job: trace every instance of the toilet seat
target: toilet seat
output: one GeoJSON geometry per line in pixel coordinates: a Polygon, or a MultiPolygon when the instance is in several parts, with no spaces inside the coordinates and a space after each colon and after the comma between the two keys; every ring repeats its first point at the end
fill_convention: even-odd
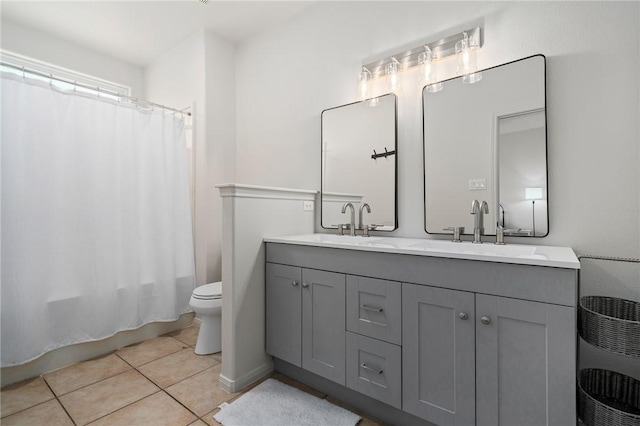
{"type": "Polygon", "coordinates": [[[222,295],[222,282],[216,282],[197,287],[193,292],[192,297],[199,300],[212,300],[221,299],[222,295]]]}

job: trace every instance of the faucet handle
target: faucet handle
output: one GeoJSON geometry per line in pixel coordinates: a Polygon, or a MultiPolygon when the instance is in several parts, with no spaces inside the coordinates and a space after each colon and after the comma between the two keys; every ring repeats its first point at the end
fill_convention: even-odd
{"type": "Polygon", "coordinates": [[[337,227],[338,235],[344,235],[345,228],[348,229],[349,229],[349,224],[333,224],[335,225],[330,225],[337,227]]]}
{"type": "Polygon", "coordinates": [[[363,237],[369,237],[370,235],[370,231],[374,230],[380,225],[372,224],[368,224],[370,225],[365,225],[363,228],[363,237]]]}
{"type": "Polygon", "coordinates": [[[460,237],[463,232],[464,234],[464,229],[463,225],[462,227],[451,227],[443,228],[443,230],[452,231],[453,231],[453,237],[452,242],[461,242],[461,238],[460,237]]]}

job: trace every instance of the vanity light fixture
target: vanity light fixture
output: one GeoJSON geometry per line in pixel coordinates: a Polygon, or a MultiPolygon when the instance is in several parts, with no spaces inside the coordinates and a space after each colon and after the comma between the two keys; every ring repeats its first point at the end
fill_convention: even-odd
{"type": "Polygon", "coordinates": [[[464,83],[473,83],[478,81],[482,78],[482,74],[477,72],[475,56],[475,51],[483,46],[481,27],[478,26],[433,42],[423,42],[418,46],[383,58],[372,62],[364,61],[360,76],[359,93],[361,100],[372,99],[379,94],[371,93],[376,80],[383,77],[386,79],[386,90],[394,92],[401,91],[401,75],[404,71],[421,66],[419,80],[427,86],[427,91],[434,92],[442,90],[442,86],[438,81],[435,71],[435,61],[439,63],[449,57],[456,55],[459,59],[463,55],[462,63],[468,64],[466,71],[461,71],[464,83]],[[362,95],[363,74],[364,70],[368,71],[366,83],[367,91],[365,99],[362,95]],[[459,42],[460,50],[455,48],[459,42]]]}
{"type": "Polygon", "coordinates": [[[438,92],[443,89],[443,85],[441,82],[437,82],[436,67],[435,61],[437,59],[428,45],[425,45],[425,51],[418,56],[418,62],[420,66],[419,78],[419,82],[425,85],[427,92],[438,92]]]}
{"type": "Polygon", "coordinates": [[[468,33],[463,31],[463,38],[455,44],[455,50],[458,60],[457,73],[463,75],[462,83],[469,84],[476,83],[482,79],[482,73],[477,72],[476,55],[476,51],[480,45],[475,39],[475,37],[469,37],[468,33]]]}
{"type": "Polygon", "coordinates": [[[387,64],[385,68],[387,85],[387,91],[392,92],[401,91],[399,80],[399,67],[400,63],[396,58],[392,56],[391,58],[391,62],[387,64]]]}

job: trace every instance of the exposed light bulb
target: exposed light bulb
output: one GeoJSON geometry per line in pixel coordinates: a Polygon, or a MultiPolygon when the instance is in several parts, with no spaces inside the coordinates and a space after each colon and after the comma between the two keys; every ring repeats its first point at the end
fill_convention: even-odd
{"type": "Polygon", "coordinates": [[[458,74],[463,75],[463,83],[472,84],[482,80],[482,74],[477,72],[476,55],[475,50],[478,46],[477,41],[473,38],[469,38],[467,33],[463,31],[463,39],[457,42],[455,46],[455,51],[458,57],[457,70],[458,74]]]}
{"type": "Polygon", "coordinates": [[[363,101],[370,97],[369,89],[371,78],[371,73],[366,67],[362,67],[362,71],[359,75],[359,82],[358,89],[360,100],[363,101]]]}
{"type": "Polygon", "coordinates": [[[419,82],[427,86],[426,89],[429,92],[437,92],[443,89],[442,83],[437,82],[436,67],[434,62],[437,58],[429,47],[425,45],[425,51],[418,56],[418,63],[420,67],[419,78],[419,82]]]}
{"type": "Polygon", "coordinates": [[[390,63],[385,66],[386,73],[387,89],[391,92],[396,92],[401,90],[398,73],[399,73],[399,63],[395,57],[392,57],[390,63]]]}

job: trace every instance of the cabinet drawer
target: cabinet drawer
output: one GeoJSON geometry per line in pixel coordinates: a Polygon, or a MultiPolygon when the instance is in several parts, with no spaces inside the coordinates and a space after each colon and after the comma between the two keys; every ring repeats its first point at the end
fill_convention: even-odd
{"type": "Polygon", "coordinates": [[[347,332],[346,341],[346,381],[347,387],[397,408],[401,409],[401,350],[399,346],[352,333],[347,332]]]}
{"type": "Polygon", "coordinates": [[[401,345],[402,332],[401,327],[401,283],[397,282],[356,276],[347,276],[347,330],[353,332],[391,343],[401,345]]]}

